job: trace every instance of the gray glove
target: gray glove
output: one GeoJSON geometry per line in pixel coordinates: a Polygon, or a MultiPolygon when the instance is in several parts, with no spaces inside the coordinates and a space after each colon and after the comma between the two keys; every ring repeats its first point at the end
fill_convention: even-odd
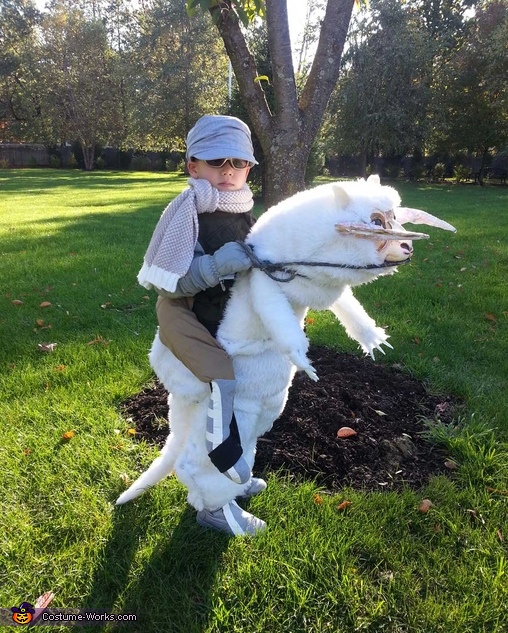
{"type": "Polygon", "coordinates": [[[252,266],[252,262],[250,258],[239,243],[235,242],[228,242],[215,252],[212,257],[214,268],[219,279],[235,273],[249,270],[252,266]]]}
{"type": "Polygon", "coordinates": [[[232,277],[235,272],[250,270],[252,264],[251,260],[240,245],[235,242],[228,242],[216,251],[214,255],[201,255],[194,258],[187,273],[179,280],[175,291],[169,292],[161,288],[155,288],[159,295],[164,297],[177,298],[184,296],[192,296],[205,289],[214,287],[227,277],[232,277]]]}

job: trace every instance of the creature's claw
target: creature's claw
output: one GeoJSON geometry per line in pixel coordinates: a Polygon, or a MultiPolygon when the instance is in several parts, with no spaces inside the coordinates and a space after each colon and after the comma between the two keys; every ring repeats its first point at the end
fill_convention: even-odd
{"type": "Polygon", "coordinates": [[[365,339],[360,343],[363,350],[366,354],[369,354],[372,359],[375,360],[374,353],[376,349],[384,355],[386,353],[382,346],[384,345],[393,350],[393,346],[386,341],[389,337],[384,331],[381,327],[375,327],[372,331],[370,340],[365,339]]]}
{"type": "Polygon", "coordinates": [[[313,381],[318,381],[319,379],[313,367],[310,363],[306,355],[300,350],[295,350],[289,353],[289,357],[291,361],[300,371],[304,371],[313,381]]]}
{"type": "Polygon", "coordinates": [[[305,370],[304,368],[305,373],[314,381],[316,382],[319,381],[319,378],[315,371],[315,370],[312,365],[309,365],[305,370]]]}

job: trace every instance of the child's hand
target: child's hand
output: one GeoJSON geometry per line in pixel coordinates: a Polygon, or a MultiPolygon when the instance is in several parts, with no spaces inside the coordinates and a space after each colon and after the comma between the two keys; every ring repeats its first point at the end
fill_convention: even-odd
{"type": "Polygon", "coordinates": [[[217,275],[221,278],[235,273],[249,270],[252,266],[252,262],[250,258],[239,243],[235,242],[228,242],[215,252],[212,258],[215,264],[217,275]]]}

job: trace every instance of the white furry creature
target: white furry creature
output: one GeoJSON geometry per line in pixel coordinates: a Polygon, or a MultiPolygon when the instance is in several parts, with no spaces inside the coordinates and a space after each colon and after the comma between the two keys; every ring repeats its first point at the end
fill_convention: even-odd
{"type": "MultiPolygon", "coordinates": [[[[307,309],[331,310],[344,327],[348,335],[358,342],[364,352],[374,357],[374,350],[389,346],[388,336],[365,311],[353,294],[352,288],[396,271],[396,265],[408,262],[413,252],[412,240],[426,238],[425,234],[405,231],[403,223],[426,224],[455,232],[454,227],[423,211],[401,207],[399,195],[393,188],[381,185],[377,175],[366,180],[326,184],[297,194],[267,211],[253,227],[246,241],[262,266],[237,276],[217,338],[232,359],[237,383],[234,408],[245,459],[252,469],[257,439],[270,429],[283,410],[295,370],[305,371],[314,381],[318,378],[306,355],[309,343],[303,329],[307,309]]],[[[210,461],[205,444],[207,406],[210,396],[209,385],[199,381],[160,341],[156,335],[149,357],[155,373],[170,394],[170,434],[161,454],[152,464],[118,499],[117,505],[131,500],[172,472],[188,488],[188,502],[198,511],[225,507],[247,491],[248,484],[236,484],[219,472],[210,461]]]]}

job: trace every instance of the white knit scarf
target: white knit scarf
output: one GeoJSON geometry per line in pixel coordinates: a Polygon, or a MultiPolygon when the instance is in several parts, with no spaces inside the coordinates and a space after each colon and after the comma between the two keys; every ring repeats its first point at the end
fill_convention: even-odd
{"type": "Polygon", "coordinates": [[[190,187],[185,190],[166,207],[156,226],[144,258],[144,263],[138,274],[138,280],[141,285],[149,289],[154,286],[171,292],[175,290],[179,279],[186,274],[192,261],[199,230],[198,213],[211,213],[217,210],[233,213],[246,213],[254,207],[252,193],[247,184],[237,191],[219,191],[206,180],[189,178],[188,182],[190,187]]]}

